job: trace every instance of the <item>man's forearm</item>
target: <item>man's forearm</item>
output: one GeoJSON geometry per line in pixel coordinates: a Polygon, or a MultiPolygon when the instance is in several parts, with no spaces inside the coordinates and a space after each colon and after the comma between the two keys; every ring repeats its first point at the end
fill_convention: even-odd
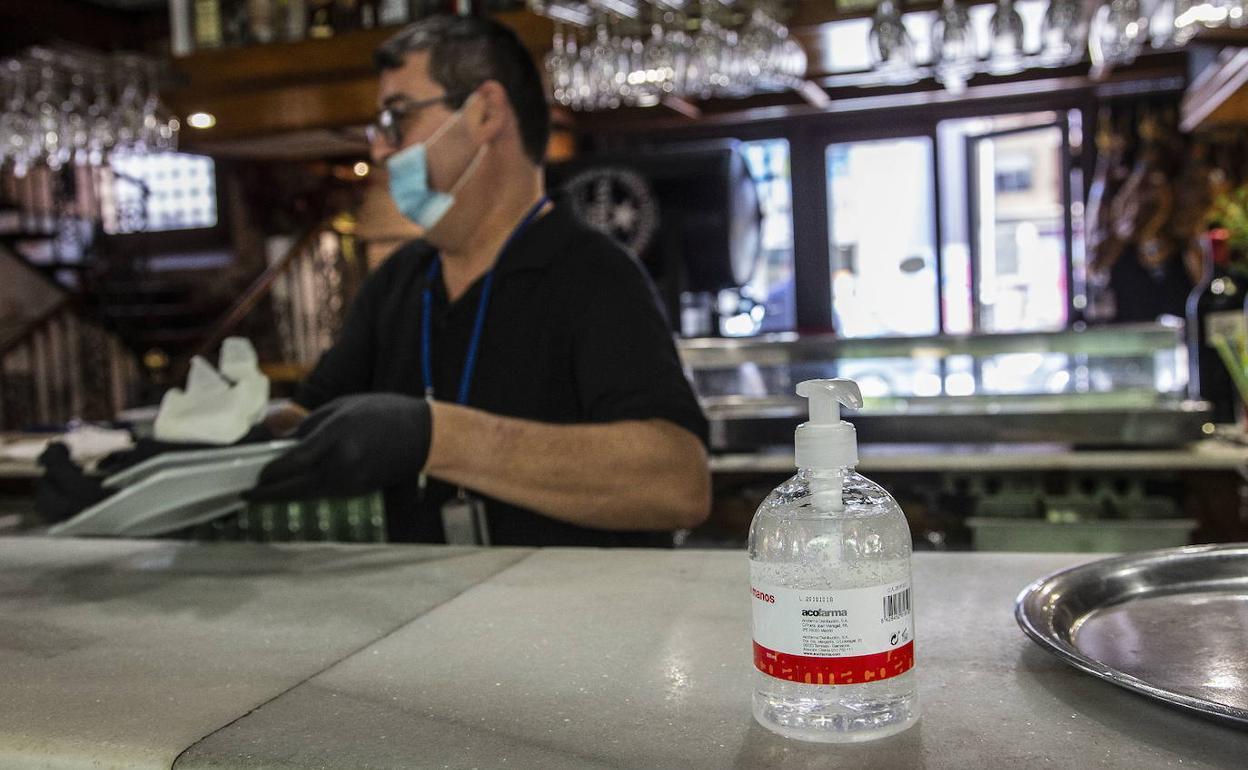
{"type": "Polygon", "coordinates": [[[616,530],[660,530],[695,526],[708,516],[710,502],[710,482],[705,448],[693,434],[665,420],[626,421],[601,424],[558,425],[493,415],[483,411],[441,402],[433,403],[433,434],[426,471],[433,477],[582,526],[616,530]]]}
{"type": "Polygon", "coordinates": [[[264,425],[274,437],[283,437],[293,432],[308,415],[308,411],[294,402],[289,402],[265,415],[262,421],[264,425]]]}

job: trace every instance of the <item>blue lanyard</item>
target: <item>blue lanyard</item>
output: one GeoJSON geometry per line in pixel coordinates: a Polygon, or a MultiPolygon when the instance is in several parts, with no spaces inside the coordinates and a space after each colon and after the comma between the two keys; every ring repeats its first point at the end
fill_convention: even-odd
{"type": "MultiPolygon", "coordinates": [[[[441,265],[440,255],[435,255],[426,275],[426,285],[423,292],[422,305],[422,331],[421,363],[426,397],[433,398],[432,354],[432,287],[440,275],[441,265]]],[[[457,403],[463,405],[467,403],[494,278],[494,267],[485,274],[483,286],[458,392],[457,403]]],[[[544,195],[529,211],[508,237],[499,253],[501,257],[521,233],[535,220],[542,209],[550,200],[544,195]]]]}

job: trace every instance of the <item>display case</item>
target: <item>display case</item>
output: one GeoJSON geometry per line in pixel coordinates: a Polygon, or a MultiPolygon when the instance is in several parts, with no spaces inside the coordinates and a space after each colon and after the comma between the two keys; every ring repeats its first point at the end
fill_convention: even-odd
{"type": "Polygon", "coordinates": [[[734,339],[696,339],[680,341],[680,353],[711,424],[712,448],[717,451],[749,451],[766,447],[791,445],[793,427],[806,417],[806,404],[793,390],[798,382],[809,378],[848,377],[858,381],[864,395],[864,408],[846,416],[857,425],[861,442],[952,443],[1054,442],[1094,446],[1174,446],[1200,438],[1208,419],[1208,404],[1187,399],[1187,362],[1181,325],[1160,323],[1032,333],[904,338],[844,339],[831,335],[786,334],[734,339]]]}

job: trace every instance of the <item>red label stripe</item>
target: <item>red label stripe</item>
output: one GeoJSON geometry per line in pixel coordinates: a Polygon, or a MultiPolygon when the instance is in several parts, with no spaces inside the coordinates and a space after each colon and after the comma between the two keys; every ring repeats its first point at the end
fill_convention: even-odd
{"type": "Polygon", "coordinates": [[[755,642],[753,646],[755,667],[762,672],[783,680],[812,684],[857,684],[891,678],[904,673],[914,667],[914,643],[910,642],[901,647],[886,652],[868,655],[845,657],[825,657],[794,655],[777,652],[764,647],[755,642]]]}

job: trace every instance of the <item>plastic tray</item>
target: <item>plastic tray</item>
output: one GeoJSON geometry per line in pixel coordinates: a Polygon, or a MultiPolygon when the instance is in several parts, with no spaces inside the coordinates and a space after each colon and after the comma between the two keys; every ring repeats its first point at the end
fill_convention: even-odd
{"type": "Polygon", "coordinates": [[[245,505],[239,494],[254,486],[263,466],[290,446],[292,442],[275,442],[264,446],[265,451],[205,450],[201,452],[173,453],[152,459],[162,462],[136,466],[129,484],[111,496],[64,522],[49,529],[49,534],[56,536],[155,536],[205,522],[239,509],[245,505]],[[174,455],[201,455],[193,462],[174,455]],[[203,454],[214,453],[215,461],[205,463],[203,454]]]}
{"type": "Polygon", "coordinates": [[[102,483],[105,488],[118,489],[137,483],[163,470],[262,456],[272,457],[297,443],[291,439],[218,448],[167,452],[157,455],[106,478],[102,483]]]}

